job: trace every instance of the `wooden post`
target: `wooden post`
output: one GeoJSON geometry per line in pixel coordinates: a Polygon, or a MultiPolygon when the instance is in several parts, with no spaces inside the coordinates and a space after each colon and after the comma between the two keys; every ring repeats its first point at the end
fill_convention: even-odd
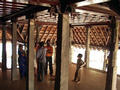
{"type": "Polygon", "coordinates": [[[69,69],[69,54],[70,42],[69,38],[70,40],[70,35],[69,31],[70,33],[69,26],[69,18],[68,14],[59,14],[58,21],[57,41],[57,47],[56,62],[56,74],[55,85],[55,89],[53,90],[68,90],[68,85],[69,69]]]}
{"type": "Polygon", "coordinates": [[[88,26],[84,27],[86,28],[86,33],[87,31],[86,38],[86,45],[85,56],[86,68],[89,68],[89,59],[90,55],[89,57],[90,53],[90,27],[88,26]]]}
{"type": "Polygon", "coordinates": [[[15,20],[12,20],[12,62],[11,75],[11,79],[13,80],[17,80],[18,79],[17,70],[17,53],[16,55],[17,48],[16,50],[17,44],[17,25],[15,20]]]}
{"type": "Polygon", "coordinates": [[[33,54],[34,48],[34,20],[30,18],[33,18],[31,17],[33,16],[29,17],[28,22],[28,34],[29,32],[28,37],[28,67],[27,78],[26,85],[27,83],[26,87],[26,90],[34,90],[34,52],[33,54]]]}
{"type": "Polygon", "coordinates": [[[117,68],[116,63],[117,57],[118,43],[118,35],[119,31],[118,33],[119,29],[119,23],[120,22],[116,21],[115,17],[111,17],[111,25],[110,26],[112,35],[111,33],[111,40],[110,51],[110,55],[108,68],[106,81],[106,85],[105,90],[118,90],[116,89],[116,85],[117,81],[116,83],[117,79],[117,68]]]}
{"type": "Polygon", "coordinates": [[[70,36],[70,40],[69,38],[70,42],[70,46],[69,53],[70,55],[69,56],[70,62],[69,63],[73,62],[72,61],[72,44],[73,38],[73,34],[72,30],[73,28],[70,24],[70,32],[69,30],[70,36]]]}
{"type": "Polygon", "coordinates": [[[6,27],[5,23],[3,23],[2,30],[2,71],[5,71],[7,67],[6,66],[6,59],[7,61],[6,54],[6,27]]]}
{"type": "Polygon", "coordinates": [[[106,71],[106,64],[107,54],[107,50],[104,50],[104,61],[103,66],[103,70],[106,71]]]}

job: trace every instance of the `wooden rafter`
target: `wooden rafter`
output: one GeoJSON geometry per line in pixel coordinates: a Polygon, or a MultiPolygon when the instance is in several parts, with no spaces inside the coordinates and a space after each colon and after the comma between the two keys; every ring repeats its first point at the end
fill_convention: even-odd
{"type": "Polygon", "coordinates": [[[99,30],[94,27],[92,27],[94,32],[92,32],[96,34],[94,34],[97,42],[99,42],[99,44],[103,44],[104,45],[103,39],[102,41],[101,38],[99,30]],[[96,31],[96,32],[95,33],[95,31],[96,31]]]}
{"type": "Polygon", "coordinates": [[[80,40],[81,38],[81,43],[86,43],[83,41],[85,41],[81,32],[80,32],[82,27],[78,28],[77,26],[76,29],[75,29],[79,38],[80,40]]]}
{"type": "Polygon", "coordinates": [[[19,33],[19,29],[17,29],[17,32],[19,36],[23,41],[24,43],[24,38],[20,32],[19,33]]]}
{"type": "Polygon", "coordinates": [[[50,32],[51,32],[54,27],[52,26],[51,26],[48,33],[46,37],[45,41],[46,43],[49,37],[50,32]]]}
{"type": "Polygon", "coordinates": [[[102,29],[102,31],[100,27],[97,27],[95,26],[96,29],[98,29],[102,35],[101,37],[103,37],[101,38],[105,46],[106,45],[106,39],[102,29]],[[103,38],[103,39],[102,38],[103,38]]]}
{"type": "MultiPolygon", "coordinates": [[[[95,44],[99,45],[98,40],[97,41],[96,36],[93,31],[95,30],[92,28],[91,27],[91,31],[89,32],[91,32],[91,36],[89,37],[93,36],[95,40],[94,44],[97,43],[95,44]]],[[[90,39],[90,41],[91,41],[91,40],[90,39]]]]}
{"type": "Polygon", "coordinates": [[[82,41],[78,34],[77,29],[74,29],[74,31],[76,34],[75,33],[78,43],[82,43],[82,41]]]}
{"type": "Polygon", "coordinates": [[[75,41],[76,39],[77,43],[81,44],[82,40],[81,42],[81,39],[78,39],[78,36],[76,32],[75,33],[75,29],[73,30],[73,34],[75,37],[75,41]]]}
{"type": "Polygon", "coordinates": [[[84,30],[85,32],[85,27],[80,27],[81,32],[81,36],[82,40],[84,43],[85,45],[86,41],[85,43],[85,38],[83,37],[86,37],[84,33],[85,33],[84,30]]]}
{"type": "MultiPolygon", "coordinates": [[[[56,36],[57,32],[57,28],[58,27],[54,26],[54,31],[52,36],[50,40],[52,41],[54,37],[55,34],[56,36]]],[[[56,39],[57,39],[57,38],[56,37],[56,39]]],[[[55,41],[56,41],[56,40],[55,39],[55,41]]]]}
{"type": "MultiPolygon", "coordinates": [[[[76,36],[74,30],[75,29],[72,29],[73,35],[74,43],[78,43],[77,39],[76,41],[76,36]]],[[[80,44],[80,43],[79,42],[79,44],[80,44]]]]}
{"type": "Polygon", "coordinates": [[[43,33],[40,39],[41,42],[43,38],[46,31],[47,31],[48,27],[47,25],[44,30],[44,34],[43,33]]]}
{"type": "Polygon", "coordinates": [[[99,13],[107,14],[115,16],[118,16],[119,18],[119,15],[113,11],[108,8],[104,6],[98,5],[99,4],[95,5],[92,5],[79,7],[75,7],[78,9],[84,10],[91,11],[99,13]]]}
{"type": "Polygon", "coordinates": [[[107,2],[112,1],[110,0],[84,0],[84,1],[76,3],[77,7],[86,6],[97,4],[107,2]]]}
{"type": "Polygon", "coordinates": [[[26,25],[19,25],[19,29],[20,35],[24,29],[24,26],[26,25]]]}
{"type": "Polygon", "coordinates": [[[96,26],[105,25],[109,25],[109,22],[88,22],[84,23],[76,24],[71,24],[71,26],[96,26]]]}

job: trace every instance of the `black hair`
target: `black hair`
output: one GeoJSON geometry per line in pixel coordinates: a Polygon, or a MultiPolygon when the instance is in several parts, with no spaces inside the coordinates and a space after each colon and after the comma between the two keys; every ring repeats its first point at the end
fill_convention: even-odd
{"type": "Polygon", "coordinates": [[[49,40],[48,38],[47,43],[50,42],[50,38],[49,40]]]}
{"type": "Polygon", "coordinates": [[[83,55],[79,53],[77,57],[82,57],[83,55]]]}
{"type": "Polygon", "coordinates": [[[39,44],[41,47],[44,46],[44,42],[39,42],[39,44]]]}
{"type": "Polygon", "coordinates": [[[19,44],[19,48],[23,47],[23,45],[21,44],[19,44]]]}

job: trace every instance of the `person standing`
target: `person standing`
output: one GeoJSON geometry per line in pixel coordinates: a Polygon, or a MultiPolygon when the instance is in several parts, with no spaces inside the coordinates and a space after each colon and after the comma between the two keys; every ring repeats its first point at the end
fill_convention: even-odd
{"type": "Polygon", "coordinates": [[[47,40],[47,46],[45,47],[47,51],[46,54],[46,63],[45,74],[47,74],[48,62],[49,64],[50,76],[54,75],[53,74],[52,59],[53,49],[52,45],[51,47],[50,44],[50,40],[47,40]]]}
{"type": "Polygon", "coordinates": [[[78,57],[77,61],[76,70],[74,78],[73,82],[74,81],[78,83],[80,83],[80,78],[81,74],[80,69],[84,66],[85,66],[86,63],[82,61],[81,57],[82,59],[82,54],[78,54],[77,59],[78,57]]]}
{"type": "Polygon", "coordinates": [[[39,49],[37,51],[37,66],[38,64],[37,68],[38,66],[37,73],[37,77],[38,81],[43,81],[44,79],[45,68],[46,60],[46,51],[44,47],[44,42],[40,42],[39,45],[39,49]]]}
{"type": "Polygon", "coordinates": [[[25,51],[23,49],[23,45],[21,44],[19,45],[18,54],[19,55],[18,60],[19,67],[20,77],[21,79],[26,76],[26,59],[27,59],[25,55],[25,51]]]}

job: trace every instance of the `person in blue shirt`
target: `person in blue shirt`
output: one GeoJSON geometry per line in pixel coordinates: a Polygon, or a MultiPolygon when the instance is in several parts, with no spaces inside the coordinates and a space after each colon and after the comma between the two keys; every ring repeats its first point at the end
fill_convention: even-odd
{"type": "Polygon", "coordinates": [[[26,76],[27,68],[27,60],[26,62],[27,58],[25,54],[25,51],[23,49],[23,45],[20,44],[19,46],[18,53],[19,57],[18,58],[19,67],[20,77],[21,79],[26,76]]]}

